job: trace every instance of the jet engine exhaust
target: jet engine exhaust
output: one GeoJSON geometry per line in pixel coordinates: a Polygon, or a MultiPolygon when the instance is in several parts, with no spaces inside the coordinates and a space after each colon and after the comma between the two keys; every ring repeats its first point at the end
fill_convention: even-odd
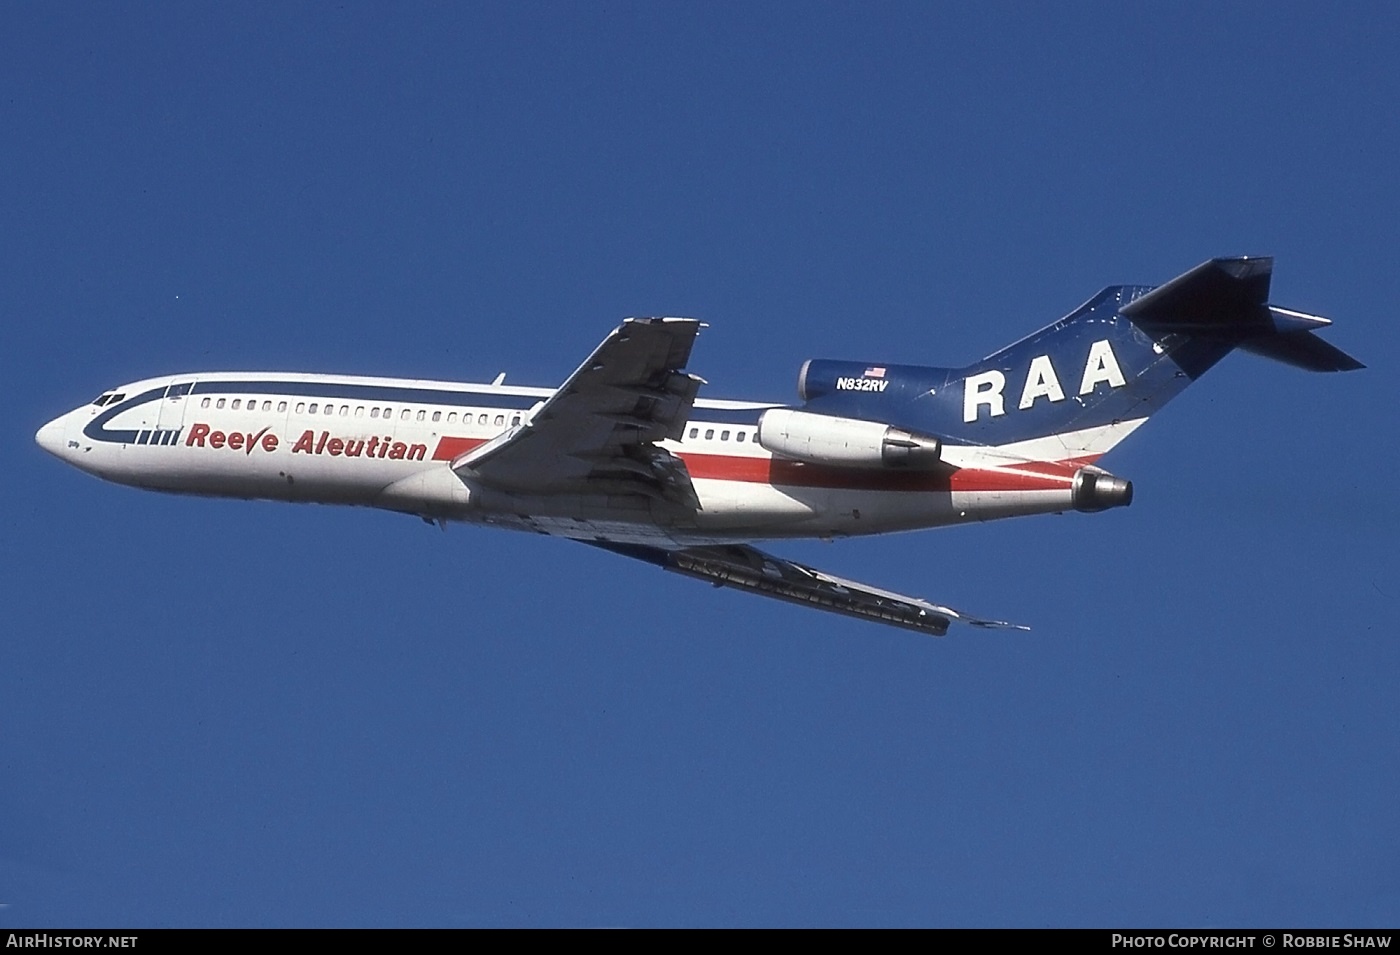
{"type": "Polygon", "coordinates": [[[1132,502],[1133,490],[1132,482],[1097,469],[1082,468],[1075,475],[1072,492],[1072,502],[1075,509],[1081,512],[1091,513],[1128,505],[1132,502]]]}

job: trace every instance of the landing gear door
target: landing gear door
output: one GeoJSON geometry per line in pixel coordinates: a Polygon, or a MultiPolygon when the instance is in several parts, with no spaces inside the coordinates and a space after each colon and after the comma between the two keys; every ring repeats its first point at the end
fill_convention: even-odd
{"type": "Polygon", "coordinates": [[[190,402],[195,379],[178,379],[168,386],[162,399],[159,413],[158,430],[152,443],[177,444],[184,424],[186,406],[190,402]]]}

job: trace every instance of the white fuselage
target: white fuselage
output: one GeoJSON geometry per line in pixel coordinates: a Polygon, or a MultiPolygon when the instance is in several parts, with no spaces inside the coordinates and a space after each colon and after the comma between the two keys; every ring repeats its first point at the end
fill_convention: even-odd
{"type": "Polygon", "coordinates": [[[44,426],[36,437],[44,448],[87,472],[117,483],[177,493],[381,507],[434,519],[478,522],[590,540],[687,544],[786,537],[823,537],[868,534],[1071,509],[1074,471],[1098,455],[1042,456],[1030,448],[948,447],[943,454],[949,467],[936,473],[817,465],[776,457],[755,442],[758,416],[773,403],[697,399],[681,439],[661,445],[684,462],[701,506],[693,514],[660,516],[644,499],[603,495],[520,495],[508,489],[477,487],[451,470],[453,460],[529,419],[554,389],[414,380],[286,373],[203,373],[142,380],[120,387],[44,426]]]}

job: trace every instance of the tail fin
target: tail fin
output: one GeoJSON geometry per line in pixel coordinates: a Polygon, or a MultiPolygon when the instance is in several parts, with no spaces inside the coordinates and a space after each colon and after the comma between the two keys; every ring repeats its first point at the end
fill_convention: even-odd
{"type": "Polygon", "coordinates": [[[1088,463],[1102,455],[1236,347],[1311,370],[1353,370],[1364,366],[1315,335],[1313,330],[1330,324],[1329,320],[1268,305],[1272,265],[1270,257],[1212,259],[1160,287],[1120,286],[1107,288],[1063,319],[966,368],[953,370],[891,365],[878,369],[890,383],[872,391],[850,387],[856,363],[812,362],[803,370],[802,389],[812,409],[882,421],[938,436],[951,443],[994,446],[1017,458],[1088,463]]]}

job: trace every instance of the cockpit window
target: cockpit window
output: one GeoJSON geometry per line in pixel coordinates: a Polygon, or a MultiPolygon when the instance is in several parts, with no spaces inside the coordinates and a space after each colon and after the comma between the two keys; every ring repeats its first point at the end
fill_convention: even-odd
{"type": "Polygon", "coordinates": [[[125,393],[116,393],[109,399],[109,403],[117,403],[123,401],[126,397],[125,393]]]}
{"type": "Polygon", "coordinates": [[[96,406],[102,406],[106,404],[108,400],[114,396],[110,393],[104,393],[95,399],[92,403],[96,406]]]}

